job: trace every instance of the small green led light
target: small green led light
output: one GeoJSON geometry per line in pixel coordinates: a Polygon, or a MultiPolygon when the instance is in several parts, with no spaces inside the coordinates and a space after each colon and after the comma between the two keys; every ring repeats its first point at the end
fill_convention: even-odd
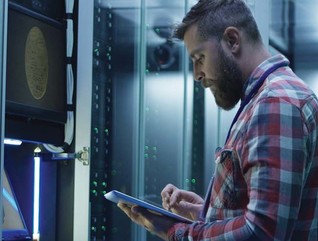
{"type": "Polygon", "coordinates": [[[99,195],[98,194],[96,190],[92,190],[92,194],[95,196],[99,195]]]}

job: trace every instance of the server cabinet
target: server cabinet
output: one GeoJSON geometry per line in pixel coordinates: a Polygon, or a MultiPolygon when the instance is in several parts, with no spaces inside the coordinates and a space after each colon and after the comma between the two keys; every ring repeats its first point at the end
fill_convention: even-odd
{"type": "Polygon", "coordinates": [[[74,239],[105,240],[156,240],[155,237],[138,228],[113,204],[105,200],[103,194],[111,189],[115,189],[161,204],[160,191],[169,182],[181,187],[199,189],[200,176],[204,162],[194,164],[198,175],[193,175],[191,159],[199,154],[199,150],[193,155],[191,137],[194,131],[200,131],[203,140],[202,129],[203,119],[200,113],[204,105],[203,93],[200,88],[194,87],[183,45],[172,41],[170,37],[171,25],[183,16],[187,6],[186,2],[159,3],[155,1],[105,1],[95,0],[93,5],[79,2],[79,35],[77,111],[77,149],[90,139],[90,166],[89,171],[79,165],[75,170],[74,239]],[[80,230],[87,217],[89,227],[87,231],[80,230]],[[193,119],[194,111],[198,111],[198,122],[193,119]],[[199,108],[193,109],[194,101],[199,102],[199,108]],[[195,92],[200,92],[196,101],[193,97],[195,92]],[[84,182],[89,178],[89,184],[84,182]],[[167,9],[172,10],[168,15],[167,9]],[[85,194],[89,193],[88,199],[85,194]]]}
{"type": "Polygon", "coordinates": [[[160,191],[169,182],[181,187],[191,178],[185,174],[186,167],[185,156],[187,152],[184,139],[186,130],[191,130],[190,121],[186,116],[190,111],[185,103],[188,99],[185,94],[187,88],[193,88],[192,81],[187,82],[184,77],[185,71],[184,51],[182,45],[173,42],[170,38],[170,29],[173,22],[184,13],[185,3],[174,3],[163,6],[153,1],[147,3],[142,1],[95,1],[94,10],[92,103],[91,156],[90,185],[91,227],[91,239],[97,239],[110,238],[110,240],[155,240],[156,238],[135,226],[111,203],[107,203],[100,193],[114,189],[161,204],[160,191]],[[167,8],[172,9],[171,14],[167,14],[167,8]]]}
{"type": "MultiPolygon", "coordinates": [[[[90,4],[83,0],[79,5],[78,85],[77,118],[77,148],[86,145],[90,146],[90,169],[77,165],[75,172],[74,240],[83,240],[146,240],[155,241],[160,239],[133,224],[115,205],[104,198],[105,192],[115,189],[152,202],[161,203],[160,191],[169,182],[179,187],[195,191],[203,196],[213,170],[213,154],[216,147],[222,144],[223,133],[227,130],[229,124],[223,121],[235,111],[225,114],[216,107],[212,97],[193,81],[191,67],[183,44],[172,40],[170,36],[173,24],[181,21],[185,13],[196,1],[96,0],[90,4]],[[86,222],[88,228],[83,230],[86,222]]],[[[250,6],[255,10],[255,1],[249,1],[250,6]]]]}

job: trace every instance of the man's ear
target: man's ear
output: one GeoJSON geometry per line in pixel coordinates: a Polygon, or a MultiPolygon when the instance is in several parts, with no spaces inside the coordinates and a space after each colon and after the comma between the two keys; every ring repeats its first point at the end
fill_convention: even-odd
{"type": "Polygon", "coordinates": [[[241,40],[240,31],[235,27],[230,27],[226,28],[223,35],[223,39],[228,49],[234,54],[238,54],[240,50],[241,46],[241,40]]]}

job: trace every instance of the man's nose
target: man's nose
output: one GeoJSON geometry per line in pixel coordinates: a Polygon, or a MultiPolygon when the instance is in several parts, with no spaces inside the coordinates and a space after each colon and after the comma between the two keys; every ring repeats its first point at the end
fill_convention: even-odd
{"type": "Polygon", "coordinates": [[[205,76],[203,71],[199,68],[198,67],[194,67],[194,77],[195,81],[199,81],[199,82],[203,80],[205,76]]]}

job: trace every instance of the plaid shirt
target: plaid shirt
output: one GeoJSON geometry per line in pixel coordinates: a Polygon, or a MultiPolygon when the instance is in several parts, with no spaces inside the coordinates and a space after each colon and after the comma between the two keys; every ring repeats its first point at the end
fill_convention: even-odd
{"type": "MultiPolygon", "coordinates": [[[[258,92],[246,106],[233,127],[229,138],[224,147],[219,149],[216,153],[216,166],[209,204],[205,219],[197,221],[192,224],[176,223],[168,232],[169,240],[173,241],[198,240],[204,241],[213,240],[271,240],[293,240],[298,241],[307,240],[318,241],[318,100],[312,91],[287,66],[278,69],[268,76],[258,92]]],[[[252,74],[246,85],[245,96],[249,93],[262,74],[273,65],[284,61],[288,65],[288,60],[281,55],[277,55],[262,63],[252,74]]]]}

